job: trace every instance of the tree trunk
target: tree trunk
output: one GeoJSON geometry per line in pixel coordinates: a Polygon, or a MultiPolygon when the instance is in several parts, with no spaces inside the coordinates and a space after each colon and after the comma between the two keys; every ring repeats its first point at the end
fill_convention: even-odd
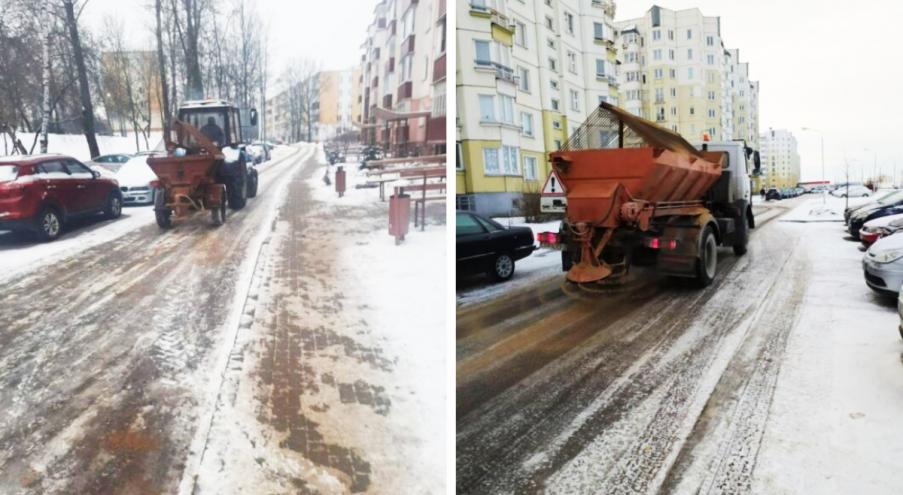
{"type": "Polygon", "coordinates": [[[48,138],[49,124],[51,116],[51,99],[50,95],[51,63],[50,46],[51,38],[48,30],[44,40],[43,55],[43,69],[42,82],[43,86],[42,119],[40,145],[41,154],[46,154],[48,151],[48,138]]]}
{"type": "Polygon", "coordinates": [[[166,76],[166,66],[163,48],[162,25],[161,20],[162,0],[155,0],[157,53],[161,91],[161,105],[163,112],[163,120],[162,125],[165,136],[169,136],[169,129],[171,118],[168,88],[166,76]]]}
{"type": "Polygon", "coordinates": [[[77,23],[74,11],[73,0],[64,0],[64,4],[66,15],[66,21],[68,28],[70,39],[77,68],[82,108],[82,122],[84,131],[92,159],[100,154],[95,132],[94,114],[84,57],[80,40],[77,23]]]}

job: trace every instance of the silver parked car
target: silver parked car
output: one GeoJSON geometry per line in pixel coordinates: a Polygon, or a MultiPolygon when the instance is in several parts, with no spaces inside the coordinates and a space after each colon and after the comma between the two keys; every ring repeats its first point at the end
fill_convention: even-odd
{"type": "Polygon", "coordinates": [[[864,275],[867,285],[874,290],[883,293],[897,295],[903,285],[903,234],[895,234],[880,239],[869,248],[863,258],[863,265],[864,275]]]}

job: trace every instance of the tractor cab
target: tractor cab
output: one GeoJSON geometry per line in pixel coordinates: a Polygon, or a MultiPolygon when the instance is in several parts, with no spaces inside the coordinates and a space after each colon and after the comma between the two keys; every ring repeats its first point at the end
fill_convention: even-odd
{"type": "Polygon", "coordinates": [[[202,100],[186,102],[180,107],[178,113],[178,119],[197,129],[219,148],[238,147],[256,137],[257,111],[253,108],[243,112],[237,107],[223,100],[202,100]],[[244,112],[246,119],[241,119],[244,112]]]}

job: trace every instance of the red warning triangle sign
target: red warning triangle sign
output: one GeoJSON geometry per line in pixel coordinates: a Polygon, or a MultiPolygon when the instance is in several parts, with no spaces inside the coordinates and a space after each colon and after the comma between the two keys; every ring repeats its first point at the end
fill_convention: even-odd
{"type": "Polygon", "coordinates": [[[543,196],[565,196],[567,191],[563,184],[561,182],[556,171],[553,170],[549,175],[543,187],[541,194],[543,196]]]}

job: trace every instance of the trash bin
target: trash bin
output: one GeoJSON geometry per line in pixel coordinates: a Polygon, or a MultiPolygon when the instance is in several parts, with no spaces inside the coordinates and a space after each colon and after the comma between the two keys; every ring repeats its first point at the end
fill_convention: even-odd
{"type": "Polygon", "coordinates": [[[408,232],[410,219],[411,198],[410,195],[404,193],[402,188],[396,188],[395,193],[390,197],[389,206],[389,235],[394,236],[396,245],[400,244],[408,232]]]}

